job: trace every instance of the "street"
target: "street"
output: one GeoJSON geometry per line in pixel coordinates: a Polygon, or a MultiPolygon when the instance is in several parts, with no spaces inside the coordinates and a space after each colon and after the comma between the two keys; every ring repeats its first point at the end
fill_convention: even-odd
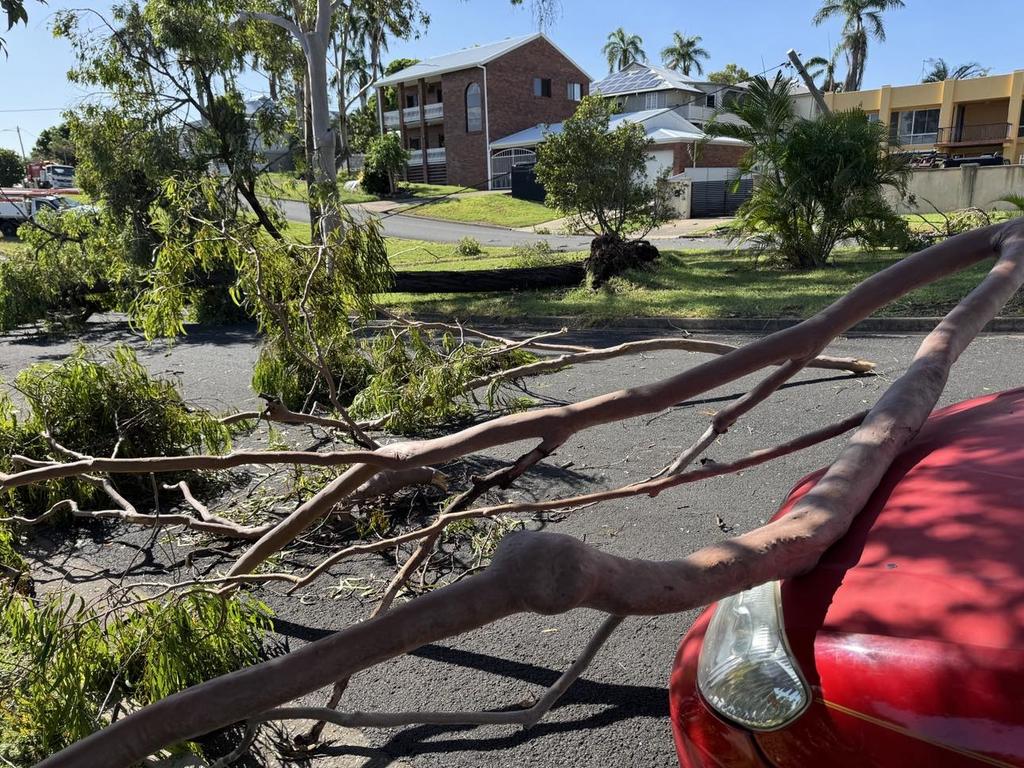
{"type": "MultiPolygon", "coordinates": [[[[668,722],[666,685],[678,641],[695,617],[691,614],[627,620],[557,708],[527,734],[507,727],[465,728],[417,727],[389,731],[367,730],[363,745],[330,744],[327,754],[363,756],[373,768],[409,763],[416,768],[457,768],[590,765],[625,766],[671,766],[676,762],[668,722]]],[[[344,708],[365,710],[464,709],[508,707],[538,695],[571,663],[600,619],[588,610],[560,616],[516,616],[462,637],[429,646],[355,677],[345,697],[344,708]]],[[[677,558],[710,542],[756,527],[771,517],[789,489],[805,474],[831,461],[841,444],[841,438],[753,470],[665,492],[656,498],[631,498],[577,511],[549,527],[620,555],[653,559],[677,558]]],[[[753,377],[723,387],[664,413],[599,427],[577,436],[518,484],[508,497],[524,499],[616,485],[647,476],[662,467],[706,427],[709,415],[750,387],[753,377]]],[[[733,428],[708,454],[716,460],[728,460],[777,443],[873,404],[887,385],[907,369],[921,336],[877,336],[839,339],[828,352],[876,360],[879,375],[862,378],[821,370],[806,371],[733,428]]],[[[84,340],[99,345],[125,340],[154,373],[179,379],[187,397],[198,404],[223,409],[256,405],[248,383],[257,340],[252,328],[203,329],[170,347],[144,344],[117,318],[105,317],[92,322],[84,340]]],[[[669,376],[706,358],[696,353],[663,352],[582,366],[528,382],[532,395],[544,404],[572,401],[669,376]]],[[[360,561],[352,561],[315,585],[302,600],[286,597],[283,588],[263,588],[257,593],[278,612],[278,633],[293,647],[365,618],[372,604],[348,593],[335,597],[339,577],[359,577],[360,561]]],[[[941,404],[1021,385],[1020,336],[984,335],[967,350],[952,375],[941,404]]],[[[76,344],[21,334],[0,339],[0,376],[8,382],[29,363],[60,360],[76,344]]],[[[605,346],[661,333],[591,330],[574,333],[570,341],[605,346]]],[[[518,453],[511,449],[473,458],[488,466],[511,459],[518,453]]],[[[708,336],[703,337],[742,345],[752,337],[708,336]]],[[[81,546],[71,536],[66,547],[81,546]]]]}
{"type": "MultiPolygon", "coordinates": [[[[389,237],[444,243],[455,243],[465,237],[472,237],[485,246],[509,247],[545,241],[556,251],[588,251],[593,237],[589,235],[558,235],[538,234],[494,226],[445,221],[418,216],[391,212],[379,214],[368,211],[363,205],[350,205],[345,207],[355,219],[361,221],[374,216],[381,221],[384,234],[389,237]]],[[[681,237],[660,239],[654,242],[659,249],[671,250],[694,249],[725,249],[735,247],[723,238],[709,238],[681,237]]],[[[309,222],[309,209],[306,203],[293,200],[279,200],[275,202],[288,220],[309,222]]]]}

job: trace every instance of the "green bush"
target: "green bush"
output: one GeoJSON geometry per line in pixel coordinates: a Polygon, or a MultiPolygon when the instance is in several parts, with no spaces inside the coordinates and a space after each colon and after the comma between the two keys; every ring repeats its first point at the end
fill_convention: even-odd
{"type": "Polygon", "coordinates": [[[410,156],[402,146],[399,133],[386,133],[372,139],[366,152],[361,185],[366,192],[376,195],[391,195],[394,191],[394,179],[396,174],[402,171],[410,156]]]}
{"type": "Polygon", "coordinates": [[[553,251],[550,245],[545,239],[531,244],[521,244],[514,246],[510,254],[512,263],[514,267],[522,268],[543,267],[551,265],[553,251]]]}
{"type": "MultiPolygon", "coordinates": [[[[302,409],[308,401],[331,405],[326,384],[316,369],[309,365],[303,355],[316,359],[315,351],[304,347],[300,355],[293,346],[270,340],[263,345],[253,370],[252,387],[256,392],[277,397],[292,410],[302,409]]],[[[369,362],[361,355],[351,339],[340,339],[324,353],[326,365],[334,377],[339,399],[342,405],[348,404],[359,390],[363,388],[371,372],[369,362]]]]}
{"type": "MultiPolygon", "coordinates": [[[[263,641],[272,624],[269,608],[244,596],[226,598],[207,592],[197,592],[160,602],[148,603],[133,611],[101,619],[94,610],[65,595],[53,595],[39,601],[11,594],[0,607],[0,691],[0,756],[11,765],[30,765],[105,726],[114,712],[135,709],[197,684],[263,659],[263,641]]],[[[200,752],[196,744],[187,744],[180,751],[200,752]]]]}
{"type": "Polygon", "coordinates": [[[466,236],[461,239],[455,247],[455,250],[458,255],[465,257],[473,257],[482,253],[482,249],[478,240],[470,236],[466,236]]]}

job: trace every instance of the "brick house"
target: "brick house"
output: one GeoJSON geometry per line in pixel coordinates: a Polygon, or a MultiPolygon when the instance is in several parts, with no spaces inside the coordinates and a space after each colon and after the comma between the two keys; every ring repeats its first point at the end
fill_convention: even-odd
{"type": "Polygon", "coordinates": [[[405,175],[409,181],[425,181],[488,189],[508,187],[507,173],[492,174],[492,141],[540,123],[557,123],[572,115],[579,101],[589,92],[589,76],[544,35],[539,33],[470,48],[425,60],[376,82],[379,104],[384,104],[384,88],[395,88],[399,109],[378,112],[382,130],[399,131],[410,158],[405,175]]]}

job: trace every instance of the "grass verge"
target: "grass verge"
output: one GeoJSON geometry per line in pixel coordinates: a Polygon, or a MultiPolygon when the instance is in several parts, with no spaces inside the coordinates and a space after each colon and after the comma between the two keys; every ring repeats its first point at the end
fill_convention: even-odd
{"type": "Polygon", "coordinates": [[[553,220],[559,217],[558,213],[540,203],[512,198],[509,194],[496,193],[492,194],[481,194],[443,200],[422,205],[406,211],[410,214],[466,223],[488,224],[513,228],[532,226],[553,220]]]}
{"type": "MultiPolygon", "coordinates": [[[[755,265],[750,256],[729,251],[666,251],[654,271],[634,272],[614,279],[604,288],[594,291],[584,288],[514,293],[444,294],[387,294],[380,297],[381,303],[403,313],[433,313],[462,317],[475,316],[514,320],[543,316],[571,316],[587,322],[636,317],[667,316],[685,318],[775,317],[804,318],[813,315],[871,275],[903,258],[905,254],[852,252],[838,253],[836,266],[801,273],[755,265]]],[[[879,312],[879,316],[938,316],[946,313],[981,280],[992,264],[986,262],[911,293],[879,312]]],[[[1024,316],[1024,299],[1018,296],[1002,311],[1004,316],[1024,316]]]]}

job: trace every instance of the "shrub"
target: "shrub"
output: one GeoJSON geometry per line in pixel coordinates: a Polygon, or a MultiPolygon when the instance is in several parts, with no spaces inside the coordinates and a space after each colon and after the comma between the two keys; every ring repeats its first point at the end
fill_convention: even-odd
{"type": "MultiPolygon", "coordinates": [[[[58,593],[39,602],[12,594],[0,608],[0,641],[5,651],[0,657],[0,688],[5,692],[0,704],[0,757],[17,765],[30,765],[103,727],[117,710],[135,709],[196,684],[256,662],[264,656],[262,643],[272,625],[270,612],[262,603],[243,597],[226,598],[207,592],[195,592],[101,620],[97,613],[76,599],[58,593]]],[[[183,751],[200,752],[197,744],[183,745],[183,751]]]]}
{"type": "Polygon", "coordinates": [[[0,186],[10,187],[22,181],[25,175],[25,169],[20,158],[17,153],[12,150],[4,148],[0,148],[0,186]]]}
{"type": "Polygon", "coordinates": [[[573,219],[572,224],[582,226],[595,235],[608,234],[621,238],[625,233],[638,230],[645,233],[664,220],[667,208],[659,202],[659,188],[656,180],[648,178],[646,167],[651,145],[642,126],[636,123],[624,122],[613,130],[609,129],[615,106],[600,97],[588,96],[581,102],[574,115],[564,122],[562,132],[548,135],[538,149],[538,157],[535,169],[538,181],[547,190],[547,204],[573,219]]]}
{"type": "Polygon", "coordinates": [[[708,136],[727,136],[745,141],[751,146],[741,163],[741,169],[759,174],[753,194],[737,213],[737,228],[744,241],[753,246],[756,254],[778,255],[794,268],[807,269],[826,265],[838,243],[852,239],[869,245],[882,232],[893,233],[899,226],[898,217],[882,193],[889,188],[905,194],[910,162],[904,154],[888,151],[886,126],[871,122],[861,110],[823,115],[814,120],[798,119],[793,112],[789,81],[779,74],[772,83],[762,76],[752,79],[746,99],[723,110],[741,119],[742,123],[713,120],[705,127],[708,136]]]}
{"type": "Polygon", "coordinates": [[[371,140],[365,156],[363,174],[361,182],[363,187],[368,193],[378,195],[391,195],[395,190],[394,176],[403,169],[408,160],[409,154],[402,146],[399,133],[386,133],[371,140]]]}
{"type": "Polygon", "coordinates": [[[482,253],[482,249],[478,240],[470,236],[466,236],[461,239],[455,247],[455,250],[458,255],[465,257],[471,257],[476,256],[482,253]]]}
{"type": "Polygon", "coordinates": [[[513,247],[511,254],[512,263],[516,267],[525,268],[549,266],[552,262],[553,251],[548,241],[538,241],[532,244],[520,244],[513,247]]]}

